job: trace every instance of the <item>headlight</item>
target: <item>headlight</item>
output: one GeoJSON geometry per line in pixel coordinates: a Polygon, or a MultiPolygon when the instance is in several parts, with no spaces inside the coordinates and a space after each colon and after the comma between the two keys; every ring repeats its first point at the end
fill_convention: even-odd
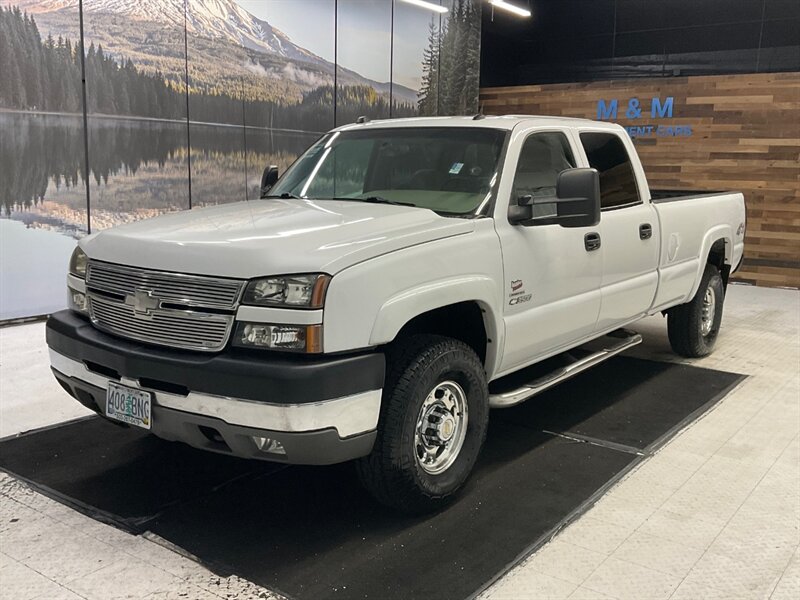
{"type": "Polygon", "coordinates": [[[297,351],[309,353],[322,353],[322,325],[300,325],[302,326],[279,324],[249,323],[238,323],[233,342],[236,346],[278,350],[297,351]]]}
{"type": "Polygon", "coordinates": [[[252,281],[248,284],[243,297],[243,303],[251,305],[296,308],[312,308],[317,309],[323,307],[325,296],[331,276],[323,274],[305,274],[303,275],[277,276],[258,279],[252,281]]]}
{"type": "Polygon", "coordinates": [[[88,259],[87,255],[78,247],[76,247],[71,256],[69,264],[69,271],[71,274],[84,279],[86,278],[86,274],[88,259]]]}

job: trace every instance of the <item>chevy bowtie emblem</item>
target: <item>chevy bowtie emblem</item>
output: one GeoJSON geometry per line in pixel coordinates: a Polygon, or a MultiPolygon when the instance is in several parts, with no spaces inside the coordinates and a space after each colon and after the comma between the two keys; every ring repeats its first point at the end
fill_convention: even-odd
{"type": "Polygon", "coordinates": [[[160,306],[161,299],[153,296],[151,291],[147,290],[141,290],[137,289],[134,293],[126,296],[124,302],[127,305],[132,307],[136,316],[151,316],[152,312],[160,306]]]}

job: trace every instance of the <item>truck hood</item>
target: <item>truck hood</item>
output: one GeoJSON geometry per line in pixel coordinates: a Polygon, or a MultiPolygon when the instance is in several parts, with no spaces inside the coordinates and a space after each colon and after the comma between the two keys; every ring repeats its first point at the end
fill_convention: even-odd
{"type": "Polygon", "coordinates": [[[415,245],[470,232],[475,228],[472,220],[443,217],[427,209],[352,201],[271,199],[236,203],[173,213],[100,232],[84,239],[80,245],[90,258],[114,263],[168,271],[245,278],[267,275],[312,272],[335,273],[354,264],[387,253],[415,245]]]}

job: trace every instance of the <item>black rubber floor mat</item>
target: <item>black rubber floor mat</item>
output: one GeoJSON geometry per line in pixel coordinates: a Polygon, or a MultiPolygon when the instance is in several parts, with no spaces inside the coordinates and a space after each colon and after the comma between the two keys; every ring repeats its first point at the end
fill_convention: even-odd
{"type": "Polygon", "coordinates": [[[679,424],[697,410],[741,379],[739,375],[684,365],[623,357],[607,361],[581,375],[565,382],[532,400],[508,410],[492,412],[492,418],[506,419],[535,429],[571,433],[644,450],[656,442],[674,426],[679,424]]]}
{"type": "Polygon", "coordinates": [[[352,469],[288,469],[272,476],[238,484],[190,506],[169,511],[149,526],[152,531],[212,563],[220,572],[230,572],[298,598],[369,598],[382,599],[463,598],[474,592],[559,521],[636,458],[632,455],[531,431],[521,427],[499,424],[492,426],[485,454],[465,493],[446,511],[421,519],[403,518],[377,506],[360,490],[352,469]]]}
{"type": "Polygon", "coordinates": [[[693,367],[618,357],[519,407],[493,412],[488,439],[476,471],[458,501],[440,513],[424,518],[401,517],[375,504],[358,486],[351,465],[321,468],[303,467],[282,468],[214,455],[149,438],[136,431],[124,430],[97,419],[70,424],[0,443],[0,466],[77,505],[125,517],[150,515],[134,522],[141,530],[148,529],[193,554],[220,573],[233,573],[296,598],[465,598],[482,589],[640,459],[635,450],[652,451],[674,431],[712,405],[743,376],[693,367]],[[569,438],[582,436],[597,443],[585,443],[569,438]]]}
{"type": "Polygon", "coordinates": [[[171,505],[196,499],[210,493],[241,477],[279,470],[282,466],[271,463],[242,460],[227,456],[198,451],[184,444],[163,441],[137,428],[121,427],[98,417],[74,422],[0,442],[0,467],[47,488],[57,497],[61,496],[89,514],[96,510],[107,515],[116,522],[134,531],[171,505]]]}

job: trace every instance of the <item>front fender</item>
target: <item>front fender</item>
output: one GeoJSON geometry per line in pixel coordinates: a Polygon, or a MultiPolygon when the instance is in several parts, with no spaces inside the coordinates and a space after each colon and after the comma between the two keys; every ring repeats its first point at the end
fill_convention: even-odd
{"type": "Polygon", "coordinates": [[[501,318],[493,308],[497,303],[495,298],[496,286],[489,277],[478,275],[463,275],[417,286],[398,293],[386,301],[380,308],[370,336],[370,345],[379,345],[392,342],[404,325],[419,315],[436,309],[463,302],[477,302],[482,310],[487,337],[492,342],[487,346],[486,367],[487,374],[491,374],[500,360],[499,352],[502,347],[504,331],[501,318]]]}
{"type": "Polygon", "coordinates": [[[403,326],[413,318],[432,310],[460,302],[475,301],[483,310],[484,326],[492,341],[487,350],[486,367],[490,377],[498,359],[497,348],[502,348],[504,331],[502,324],[503,299],[502,294],[502,256],[493,221],[483,219],[475,221],[475,231],[467,235],[454,236],[379,256],[352,266],[334,275],[327,292],[323,320],[323,343],[325,353],[347,352],[367,348],[375,348],[392,341],[403,326]]]}

